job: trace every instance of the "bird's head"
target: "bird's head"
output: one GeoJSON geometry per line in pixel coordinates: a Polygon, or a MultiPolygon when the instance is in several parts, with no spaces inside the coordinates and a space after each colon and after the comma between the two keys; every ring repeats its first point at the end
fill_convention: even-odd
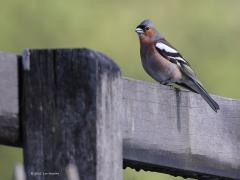
{"type": "Polygon", "coordinates": [[[156,29],[153,24],[151,20],[148,19],[143,21],[136,27],[135,31],[138,35],[141,40],[146,41],[150,41],[148,42],[154,41],[160,39],[160,34],[156,29]]]}

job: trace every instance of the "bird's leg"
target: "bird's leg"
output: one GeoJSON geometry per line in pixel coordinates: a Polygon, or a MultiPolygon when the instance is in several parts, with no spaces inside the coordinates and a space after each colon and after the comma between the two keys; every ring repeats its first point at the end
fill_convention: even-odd
{"type": "Polygon", "coordinates": [[[174,89],[174,90],[179,91],[181,91],[181,88],[180,87],[172,86],[174,89]]]}
{"type": "Polygon", "coordinates": [[[175,87],[171,84],[169,84],[170,89],[175,90],[177,88],[175,87]]]}
{"type": "Polygon", "coordinates": [[[170,80],[168,80],[160,83],[163,85],[166,85],[170,87],[170,89],[176,90],[175,89],[175,88],[172,84],[170,80]]]}
{"type": "Polygon", "coordinates": [[[173,82],[171,82],[171,79],[169,79],[160,83],[163,85],[166,85],[170,87],[170,89],[177,91],[180,91],[182,89],[180,87],[174,86],[173,82]]]}
{"type": "Polygon", "coordinates": [[[170,89],[177,91],[181,91],[181,88],[175,85],[174,87],[174,84],[169,84],[168,87],[169,85],[170,89]]]}

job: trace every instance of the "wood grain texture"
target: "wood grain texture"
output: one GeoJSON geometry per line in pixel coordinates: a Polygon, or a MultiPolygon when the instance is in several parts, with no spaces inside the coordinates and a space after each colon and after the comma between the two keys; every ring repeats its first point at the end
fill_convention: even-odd
{"type": "Polygon", "coordinates": [[[24,53],[23,85],[22,88],[21,105],[23,133],[24,162],[26,171],[27,179],[36,180],[45,180],[66,179],[66,174],[65,169],[70,164],[74,164],[78,169],[79,178],[82,180],[121,180],[122,158],[121,128],[118,117],[118,111],[120,108],[121,97],[116,95],[120,86],[120,71],[117,65],[110,59],[104,55],[87,49],[59,49],[57,50],[32,50],[24,53]]]}
{"type": "Polygon", "coordinates": [[[21,146],[20,129],[18,117],[19,110],[18,109],[18,58],[15,54],[9,53],[0,52],[0,96],[1,94],[0,103],[0,144],[15,146],[21,146]]]}
{"type": "Polygon", "coordinates": [[[161,85],[149,83],[142,81],[123,79],[123,107],[125,108],[123,120],[124,138],[124,149],[123,153],[124,161],[124,165],[132,167],[138,170],[141,169],[168,173],[177,176],[189,177],[203,179],[211,179],[215,178],[220,179],[228,179],[226,178],[240,179],[240,101],[216,96],[212,96],[220,105],[220,111],[216,114],[199,95],[186,91],[177,91],[161,85]]]}

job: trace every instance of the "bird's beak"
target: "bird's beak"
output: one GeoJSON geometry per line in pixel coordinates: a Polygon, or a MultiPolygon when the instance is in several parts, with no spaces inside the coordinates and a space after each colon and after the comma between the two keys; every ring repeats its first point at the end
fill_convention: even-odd
{"type": "Polygon", "coordinates": [[[139,34],[139,35],[144,34],[144,32],[141,28],[137,28],[136,27],[135,32],[139,34]]]}

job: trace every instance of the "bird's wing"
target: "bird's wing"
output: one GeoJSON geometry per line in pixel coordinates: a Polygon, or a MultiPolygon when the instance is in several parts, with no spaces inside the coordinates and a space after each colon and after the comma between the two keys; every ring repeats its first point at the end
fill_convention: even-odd
{"type": "Polygon", "coordinates": [[[215,102],[207,92],[202,86],[202,85],[198,80],[194,72],[191,68],[190,65],[177,50],[173,47],[164,39],[160,39],[160,40],[156,42],[155,46],[158,51],[160,54],[171,62],[177,64],[179,68],[182,72],[184,74],[190,79],[185,81],[181,83],[176,83],[194,92],[198,93],[202,96],[215,112],[219,109],[219,105],[215,102]]]}
{"type": "Polygon", "coordinates": [[[178,65],[181,71],[186,75],[192,79],[198,81],[194,72],[191,68],[189,63],[188,63],[186,59],[184,59],[182,55],[172,46],[166,40],[162,38],[163,39],[158,40],[155,44],[155,46],[157,50],[160,54],[171,62],[178,65]]]}

